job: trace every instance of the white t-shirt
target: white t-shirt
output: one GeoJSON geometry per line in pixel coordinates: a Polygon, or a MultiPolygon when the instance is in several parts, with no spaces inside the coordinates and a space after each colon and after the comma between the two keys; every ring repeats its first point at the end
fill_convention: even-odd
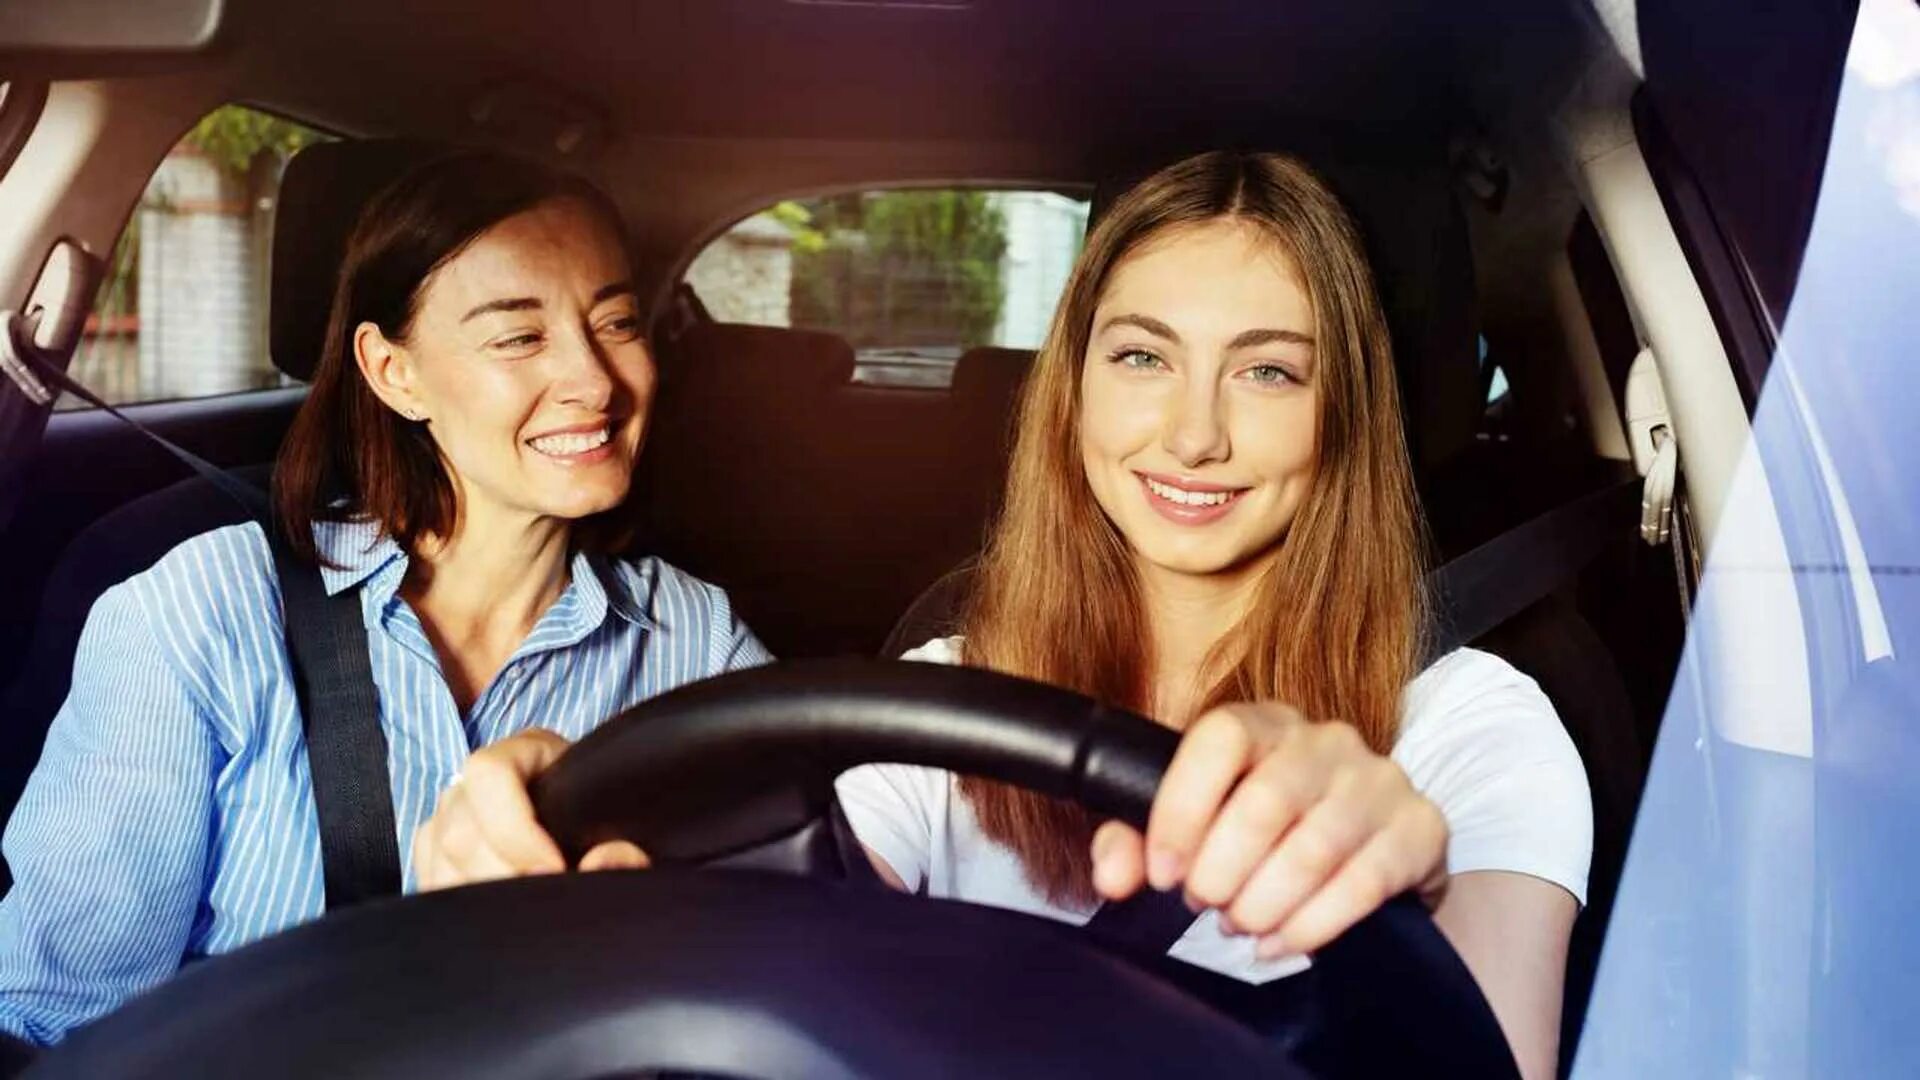
{"type": "MultiPolygon", "coordinates": [[[[1391,755],[1416,788],[1436,804],[1449,823],[1448,871],[1453,874],[1489,869],[1524,873],[1558,884],[1584,904],[1592,841],[1591,804],[1582,763],[1547,699],[1532,680],[1491,654],[1463,647],[1439,659],[1410,683],[1404,696],[1401,730],[1391,755]]],[[[1093,913],[1056,906],[1030,883],[1016,854],[983,834],[954,774],[937,768],[877,763],[849,770],[838,780],[837,793],[856,835],[910,887],[928,894],[1007,908],[1081,924],[1093,913]]],[[[1169,952],[1174,958],[1258,984],[1308,967],[1304,955],[1258,961],[1252,938],[1227,935],[1212,912],[1202,915],[1169,952]]],[[[902,658],[957,665],[961,638],[935,639],[902,658]]]]}

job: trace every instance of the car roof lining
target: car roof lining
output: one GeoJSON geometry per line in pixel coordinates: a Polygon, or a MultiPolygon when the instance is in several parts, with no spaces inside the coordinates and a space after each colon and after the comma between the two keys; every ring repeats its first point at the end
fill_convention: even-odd
{"type": "MultiPolygon", "coordinates": [[[[1212,145],[1280,149],[1363,168],[1411,163],[1428,176],[1464,131],[1507,148],[1528,182],[1501,215],[1470,215],[1483,307],[1539,280],[1529,269],[1563,247],[1578,201],[1558,167],[1539,167],[1551,153],[1551,116],[1597,53],[1613,48],[1583,4],[1496,0],[1464,10],[1406,13],[1387,1],[1260,6],[1209,0],[1157,17],[1130,7],[1063,0],[983,1],[964,11],[802,5],[755,0],[674,4],[611,0],[553,0],[540,6],[485,2],[451,14],[431,0],[344,0],[323,10],[262,0],[230,0],[230,20],[200,66],[236,99],[350,135],[426,137],[530,151],[526,131],[484,131],[471,116],[490,88],[517,84],[590,118],[605,135],[572,160],[609,189],[633,223],[642,286],[660,297],[702,236],[797,189],[965,180],[1027,184],[1098,183],[1212,145]]],[[[92,73],[153,69],[175,57],[11,57],[18,72],[56,63],[92,73]]]]}
{"type": "MultiPolygon", "coordinates": [[[[969,7],[893,9],[756,0],[644,3],[633,0],[552,0],[538,5],[476,2],[453,11],[433,0],[344,0],[326,5],[290,5],[271,0],[229,0],[229,17],[201,63],[228,63],[260,100],[364,134],[447,136],[491,86],[530,78],[592,111],[621,137],[1021,140],[1070,139],[1081,145],[1127,146],[1180,134],[1217,139],[1214,122],[1260,110],[1266,131],[1287,118],[1341,118],[1335,127],[1386,144],[1439,138],[1485,79],[1565,83],[1569,50],[1591,48],[1590,16],[1576,0],[1547,4],[1506,0],[1463,6],[1409,6],[1385,0],[1250,5],[1241,0],[1192,0],[1173,9],[1073,0],[981,0],[969,7]],[[1487,69],[1485,54],[1524,29],[1528,48],[1487,69]]],[[[114,54],[35,56],[0,50],[9,67],[46,76],[109,75],[193,62],[194,58],[114,54]]]]}

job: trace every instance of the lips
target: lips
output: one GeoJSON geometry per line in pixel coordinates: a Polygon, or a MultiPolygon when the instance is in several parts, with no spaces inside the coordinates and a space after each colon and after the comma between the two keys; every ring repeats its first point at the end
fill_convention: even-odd
{"type": "Polygon", "coordinates": [[[1149,504],[1165,518],[1183,525],[1205,525],[1226,516],[1249,489],[1141,473],[1136,473],[1149,504]]]}

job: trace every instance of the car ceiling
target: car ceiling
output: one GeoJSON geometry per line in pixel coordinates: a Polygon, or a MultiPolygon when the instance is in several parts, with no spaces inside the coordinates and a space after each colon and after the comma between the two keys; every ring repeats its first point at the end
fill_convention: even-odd
{"type": "MultiPolygon", "coordinates": [[[[1411,5],[1384,0],[1147,2],[1119,0],[565,0],[449,3],[445,0],[341,0],[323,5],[292,5],[273,0],[229,0],[226,25],[215,45],[256,100],[357,133],[444,134],[465,124],[477,101],[500,84],[533,85],[591,116],[616,137],[1071,141],[1081,147],[1126,149],[1154,142],[1228,141],[1283,124],[1340,146],[1437,145],[1490,72],[1517,87],[1542,87],[1567,73],[1588,19],[1576,4],[1500,0],[1467,5],[1411,5]]],[[[67,57],[50,62],[57,71],[147,63],[139,58],[67,57]]]]}
{"type": "Polygon", "coordinates": [[[272,109],[347,134],[421,136],[542,152],[559,123],[585,119],[594,136],[570,157],[614,191],[636,228],[644,280],[663,281],[706,235],[786,194],[873,182],[965,179],[1037,183],[1091,183],[1203,147],[1240,144],[1352,159],[1436,161],[1462,133],[1490,139],[1531,183],[1474,244],[1499,262],[1483,268],[1483,298],[1503,271],[1536,280],[1529,255],[1562,247],[1577,203],[1551,163],[1549,119],[1606,41],[1584,0],[1489,0],[1453,5],[1371,0],[704,0],[340,0],[324,5],[228,0],[225,24],[205,56],[0,54],[0,71],[67,77],[198,70],[212,73],[223,97],[272,109]],[[481,106],[504,91],[506,118],[475,119],[481,106]]]}

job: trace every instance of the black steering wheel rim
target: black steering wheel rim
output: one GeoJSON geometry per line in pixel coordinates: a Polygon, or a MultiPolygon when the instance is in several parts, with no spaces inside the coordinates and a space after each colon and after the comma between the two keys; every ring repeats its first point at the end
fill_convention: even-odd
{"type": "MultiPolygon", "coordinates": [[[[660,863],[728,863],[789,837],[830,812],[836,777],[850,767],[871,762],[918,764],[985,776],[1081,804],[1098,815],[1144,825],[1156,787],[1179,742],[1176,732],[1059,688],[973,668],[850,658],[769,665],[702,680],[636,706],[587,735],[532,785],[531,796],[542,824],[571,859],[604,839],[632,839],[660,863]]],[[[755,863],[762,868],[819,873],[822,867],[770,860],[755,863]]]]}
{"type": "MultiPolygon", "coordinates": [[[[1177,739],[1170,731],[1064,691],[979,671],[897,662],[837,661],[772,666],[697,683],[629,710],[580,743],[535,786],[536,808],[570,853],[615,835],[640,841],[668,865],[655,871],[518,880],[360,906],[198,965],[41,1057],[27,1075],[107,1077],[310,1075],[610,1076],[650,1067],[746,1076],[1057,1075],[1064,1070],[1144,1077],[1205,1062],[1207,1075],[1300,1075],[1287,1053],[1163,978],[1092,947],[1077,929],[1030,916],[897,894],[856,881],[801,881],[790,872],[833,879],[865,864],[836,812],[831,782],[844,768],[869,761],[914,761],[1022,784],[1140,824],[1177,739]],[[683,871],[672,864],[705,862],[785,870],[787,875],[683,871]],[[981,1012],[986,1037],[954,1037],[955,1009],[981,1012]]],[[[1513,1075],[1512,1059],[1473,980],[1417,905],[1390,903],[1315,958],[1315,999],[1329,1020],[1365,1034],[1336,1071],[1364,1076],[1414,1066],[1447,1074],[1513,1075]]]]}
{"type": "MultiPolygon", "coordinates": [[[[779,664],[708,679],[642,705],[591,733],[534,785],[534,806],[548,830],[574,858],[602,839],[629,839],[668,862],[718,864],[834,878],[870,879],[872,872],[838,809],[832,783],[844,769],[873,761],[925,765],[1026,787],[1142,827],[1180,737],[1171,729],[1064,689],[980,669],[910,662],[840,659],[779,664]]],[[[1271,1032],[1275,1007],[1306,1013],[1301,1023],[1285,1025],[1290,1045],[1315,1066],[1366,1061],[1374,1072],[1447,1066],[1446,1072],[1487,1077],[1517,1073],[1503,1034],[1477,984],[1417,899],[1392,900],[1315,956],[1307,993],[1260,993],[1223,976],[1187,972],[1175,961],[1149,967],[1271,1032]]]]}

